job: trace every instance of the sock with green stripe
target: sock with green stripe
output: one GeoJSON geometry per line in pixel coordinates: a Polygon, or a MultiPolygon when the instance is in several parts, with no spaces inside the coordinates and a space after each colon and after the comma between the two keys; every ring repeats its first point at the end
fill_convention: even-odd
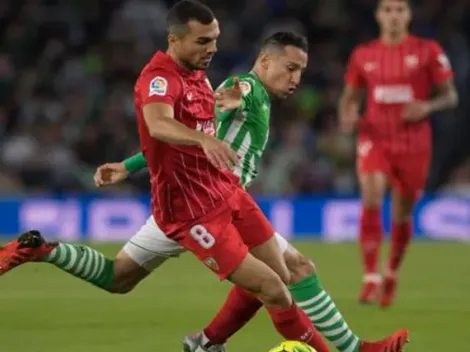
{"type": "Polygon", "coordinates": [[[298,305],[308,316],[320,333],[327,339],[341,352],[358,352],[360,345],[360,339],[353,333],[336,307],[335,304],[327,292],[321,286],[318,276],[315,273],[310,276],[297,283],[290,285],[289,289],[298,305]]]}
{"type": "Polygon", "coordinates": [[[42,259],[43,262],[51,263],[66,272],[76,277],[86,281],[96,286],[108,291],[112,288],[114,280],[114,275],[113,260],[108,259],[101,253],[91,248],[84,245],[63,243],[59,243],[58,246],[42,259]]]}

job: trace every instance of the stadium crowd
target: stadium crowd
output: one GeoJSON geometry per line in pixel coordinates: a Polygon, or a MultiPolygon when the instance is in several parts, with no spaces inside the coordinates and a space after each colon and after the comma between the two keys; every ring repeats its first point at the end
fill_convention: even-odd
{"type": "MultiPolygon", "coordinates": [[[[99,164],[109,161],[118,161],[138,150],[138,142],[133,103],[133,85],[142,66],[156,50],[165,48],[165,10],[174,1],[144,0],[100,0],[90,1],[68,0],[4,0],[0,5],[0,192],[82,191],[94,189],[92,175],[99,164]]],[[[251,0],[227,1],[207,0],[220,20],[222,31],[217,54],[208,73],[215,87],[230,73],[249,70],[255,56],[257,45],[261,38],[280,29],[294,30],[308,35],[311,50],[308,69],[305,73],[302,86],[294,97],[275,104],[268,152],[262,166],[259,180],[253,185],[252,192],[264,194],[290,194],[320,192],[354,192],[357,187],[354,169],[355,138],[340,133],[337,127],[336,104],[342,89],[344,66],[352,47],[377,35],[373,14],[376,0],[251,0]]],[[[437,0],[416,1],[413,26],[415,33],[437,39],[446,50],[454,67],[456,84],[462,97],[466,96],[470,75],[470,3],[464,0],[447,3],[437,0]]],[[[463,133],[470,119],[464,98],[458,110],[433,120],[436,133],[435,158],[430,179],[433,187],[448,179],[447,189],[470,191],[470,163],[463,158],[470,143],[463,133]],[[451,170],[460,164],[451,175],[442,176],[442,169],[451,170]]],[[[146,189],[148,181],[144,176],[112,190],[133,191],[137,188],[146,189]]]]}

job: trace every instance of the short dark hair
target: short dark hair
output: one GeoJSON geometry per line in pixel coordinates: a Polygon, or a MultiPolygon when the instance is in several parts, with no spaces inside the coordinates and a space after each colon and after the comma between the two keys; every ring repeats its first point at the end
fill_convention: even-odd
{"type": "Polygon", "coordinates": [[[207,6],[195,0],[183,0],[176,3],[169,11],[166,18],[167,28],[168,32],[173,33],[183,33],[187,28],[188,21],[195,20],[202,24],[207,25],[213,22],[215,18],[214,14],[211,9],[207,6]]]}
{"type": "MultiPolygon", "coordinates": [[[[411,0],[396,0],[399,1],[403,2],[409,6],[411,6],[411,0]]],[[[378,0],[377,3],[377,7],[381,5],[384,0],[378,0]]]]}
{"type": "Polygon", "coordinates": [[[289,32],[277,32],[264,39],[261,46],[261,50],[267,50],[271,48],[278,49],[283,49],[287,46],[293,46],[298,48],[304,51],[304,52],[308,52],[308,41],[306,37],[302,35],[297,34],[293,32],[289,32]]]}

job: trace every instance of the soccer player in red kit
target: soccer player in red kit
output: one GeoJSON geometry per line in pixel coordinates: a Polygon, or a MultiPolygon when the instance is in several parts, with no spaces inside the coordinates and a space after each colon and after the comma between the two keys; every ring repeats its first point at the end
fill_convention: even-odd
{"type": "Polygon", "coordinates": [[[135,85],[135,103],[141,148],[148,163],[151,179],[152,213],[159,226],[166,235],[182,245],[222,279],[228,279],[235,284],[231,292],[239,296],[241,305],[245,301],[251,302],[255,298],[263,302],[276,328],[285,339],[305,341],[320,352],[327,352],[328,348],[306,314],[297,307],[285,285],[289,280],[289,273],[274,236],[274,230],[248,193],[239,186],[239,179],[229,171],[238,161],[238,156],[226,144],[215,137],[214,95],[204,71],[208,67],[215,52],[219,29],[218,23],[210,9],[195,1],[182,1],[173,7],[168,16],[169,46],[167,52],[157,52],[142,71],[135,85]]]}
{"type": "Polygon", "coordinates": [[[359,301],[363,303],[372,303],[378,299],[381,306],[386,307],[393,303],[397,284],[397,273],[412,234],[412,210],[424,187],[431,156],[431,130],[428,118],[430,113],[453,107],[457,105],[457,94],[452,80],[453,75],[448,59],[439,45],[434,41],[410,35],[408,29],[411,17],[410,3],[406,0],[379,0],[376,16],[381,32],[379,39],[358,46],[351,55],[345,76],[346,86],[340,102],[339,110],[342,129],[350,132],[358,123],[357,168],[363,204],[360,222],[360,233],[359,240],[364,264],[364,279],[359,301]],[[382,234],[381,212],[382,200],[389,186],[391,187],[392,208],[391,245],[389,258],[383,277],[379,274],[378,263],[382,234]],[[367,94],[366,112],[360,121],[358,111],[363,90],[367,94]],[[437,94],[430,99],[431,88],[435,86],[437,94]]]}

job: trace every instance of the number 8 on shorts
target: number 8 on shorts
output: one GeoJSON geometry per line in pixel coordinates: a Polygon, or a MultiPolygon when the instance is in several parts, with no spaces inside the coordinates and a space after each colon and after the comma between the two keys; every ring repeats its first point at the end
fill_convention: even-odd
{"type": "Polygon", "coordinates": [[[190,234],[193,239],[203,248],[206,249],[210,249],[215,243],[215,239],[207,230],[204,226],[200,225],[194,225],[190,230],[190,234]]]}

